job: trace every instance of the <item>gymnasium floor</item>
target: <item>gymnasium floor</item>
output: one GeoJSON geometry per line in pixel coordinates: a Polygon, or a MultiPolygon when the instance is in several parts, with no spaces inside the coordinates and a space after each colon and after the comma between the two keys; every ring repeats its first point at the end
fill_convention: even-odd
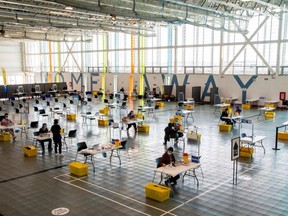
{"type": "MultiPolygon", "coordinates": [[[[112,163],[100,154],[95,157],[96,171],[89,165],[89,175],[82,177],[71,176],[69,172],[69,163],[74,161],[76,153],[76,142],[85,141],[90,148],[97,143],[108,143],[110,139],[107,127],[98,127],[96,121],[88,121],[87,125],[82,124],[81,112],[90,111],[94,113],[105,106],[101,101],[95,100],[87,106],[68,105],[72,113],[77,112],[77,122],[67,122],[64,117],[60,117],[60,125],[67,131],[77,128],[77,136],[69,146],[68,152],[63,146],[64,158],[55,157],[54,153],[50,154],[46,151],[44,155],[39,148],[37,157],[24,157],[22,147],[32,143],[31,131],[28,135],[28,140],[24,134],[22,140],[19,132],[15,142],[0,142],[0,213],[5,216],[16,216],[24,215],[28,216],[51,215],[53,210],[59,208],[65,208],[69,209],[68,215],[82,216],[87,215],[173,215],[214,215],[218,216],[255,215],[288,215],[288,156],[288,141],[278,141],[279,151],[272,150],[275,144],[275,128],[288,120],[287,111],[277,109],[275,118],[266,119],[262,116],[257,118],[258,113],[257,109],[244,110],[243,115],[254,122],[254,134],[268,136],[264,141],[266,153],[261,148],[257,148],[252,158],[240,158],[238,169],[238,185],[232,185],[233,164],[230,154],[231,138],[237,137],[239,133],[252,134],[252,125],[242,123],[241,133],[237,125],[231,132],[220,132],[218,128],[219,113],[214,114],[214,107],[210,105],[195,105],[194,122],[188,118],[188,125],[197,125],[202,136],[201,142],[189,141],[186,145],[186,152],[190,154],[197,154],[197,145],[200,144],[201,165],[203,172],[203,178],[200,169],[195,170],[200,183],[198,188],[194,177],[185,177],[184,184],[179,180],[177,185],[173,189],[174,196],[162,203],[146,198],[144,186],[152,181],[155,167],[155,159],[163,154],[165,150],[163,143],[164,129],[176,110],[176,102],[168,102],[156,112],[156,117],[145,115],[145,123],[150,125],[150,133],[134,133],[133,128],[129,130],[127,145],[127,149],[121,151],[121,167],[117,158],[112,158],[112,163]]],[[[29,121],[39,120],[39,125],[46,121],[50,129],[53,119],[40,116],[33,109],[34,101],[30,101],[30,108],[29,121]]],[[[14,109],[8,102],[1,107],[9,111],[10,117],[15,122],[20,122],[21,114],[15,114],[14,109]]],[[[183,152],[183,146],[181,142],[173,150],[179,160],[183,152]]],[[[137,109],[138,101],[128,100],[129,109],[137,109]]],[[[113,115],[116,122],[120,119],[119,111],[114,110],[113,115]]],[[[45,109],[46,101],[39,100],[45,109]]],[[[54,103],[54,106],[62,106],[62,103],[54,103]]],[[[160,176],[156,176],[156,182],[160,181],[160,176]]],[[[59,100],[68,104],[68,100],[59,100]]],[[[77,160],[84,160],[80,155],[77,160]]],[[[127,136],[125,131],[122,136],[127,136]]]]}

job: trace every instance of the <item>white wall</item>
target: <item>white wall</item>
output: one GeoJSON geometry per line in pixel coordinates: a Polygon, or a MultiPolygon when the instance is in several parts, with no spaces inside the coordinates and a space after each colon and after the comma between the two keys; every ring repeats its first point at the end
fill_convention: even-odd
{"type": "Polygon", "coordinates": [[[14,42],[7,41],[3,40],[5,41],[1,41],[0,46],[0,65],[1,69],[3,66],[6,70],[7,74],[8,77],[9,75],[9,73],[13,73],[15,75],[23,75],[22,62],[22,47],[21,42],[17,42],[13,41],[14,42]]]}

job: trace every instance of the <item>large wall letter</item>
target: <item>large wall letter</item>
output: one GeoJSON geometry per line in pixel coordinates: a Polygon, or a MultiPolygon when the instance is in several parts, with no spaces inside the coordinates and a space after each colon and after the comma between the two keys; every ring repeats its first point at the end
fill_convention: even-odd
{"type": "Polygon", "coordinates": [[[252,76],[245,85],[243,83],[239,77],[238,75],[234,75],[234,77],[237,82],[242,90],[242,103],[243,105],[246,101],[247,91],[248,89],[255,80],[256,80],[257,76],[252,76]]]}

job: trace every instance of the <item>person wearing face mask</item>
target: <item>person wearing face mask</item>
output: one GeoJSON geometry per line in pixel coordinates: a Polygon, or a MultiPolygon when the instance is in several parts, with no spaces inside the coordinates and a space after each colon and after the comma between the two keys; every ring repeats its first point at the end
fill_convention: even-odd
{"type": "MultiPolygon", "coordinates": [[[[5,113],[4,117],[5,115],[5,118],[1,121],[1,125],[3,126],[7,126],[5,127],[13,125],[13,123],[8,117],[8,113],[5,113]]],[[[12,136],[14,141],[16,138],[16,137],[14,133],[14,130],[12,129],[5,129],[5,131],[10,133],[12,136]]]]}
{"type": "MultiPolygon", "coordinates": [[[[51,152],[52,150],[52,140],[49,135],[48,137],[47,135],[47,139],[41,140],[39,140],[39,142],[41,145],[43,152],[45,151],[44,143],[46,142],[50,142],[48,144],[48,151],[51,152]]],[[[49,131],[47,127],[47,125],[45,122],[39,130],[39,136],[45,136],[45,134],[49,133],[49,131]]]]}
{"type": "MultiPolygon", "coordinates": [[[[173,152],[173,148],[171,147],[170,146],[167,150],[162,156],[159,164],[158,167],[166,166],[170,166],[170,163],[172,166],[176,166],[175,165],[176,160],[174,155],[173,152]]],[[[176,177],[171,177],[167,180],[165,181],[165,185],[167,185],[167,186],[171,184],[177,185],[175,184],[177,184],[177,180],[181,177],[178,175],[174,176],[176,177]]]]}

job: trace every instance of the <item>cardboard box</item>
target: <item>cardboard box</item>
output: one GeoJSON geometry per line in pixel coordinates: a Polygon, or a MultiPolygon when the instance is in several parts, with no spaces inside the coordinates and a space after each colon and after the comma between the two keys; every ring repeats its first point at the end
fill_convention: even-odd
{"type": "Polygon", "coordinates": [[[5,142],[6,141],[10,141],[11,140],[11,136],[10,133],[3,133],[1,134],[0,135],[0,141],[5,142]]]}
{"type": "Polygon", "coordinates": [[[138,127],[138,131],[141,132],[149,132],[150,126],[148,125],[139,125],[138,127]]]}
{"type": "Polygon", "coordinates": [[[219,130],[222,131],[228,131],[232,130],[232,125],[224,124],[219,124],[219,130]]]}
{"type": "Polygon", "coordinates": [[[32,157],[37,155],[37,148],[34,146],[30,146],[32,145],[28,146],[24,146],[23,149],[25,155],[29,157],[32,157]]]}
{"type": "Polygon", "coordinates": [[[164,186],[152,183],[150,183],[145,186],[146,196],[147,197],[157,201],[162,202],[169,199],[171,190],[169,187],[164,186]]]}
{"type": "Polygon", "coordinates": [[[278,139],[288,140],[288,132],[278,132],[278,139]]]}
{"type": "Polygon", "coordinates": [[[78,176],[83,176],[88,175],[88,165],[80,162],[73,162],[69,164],[70,169],[70,173],[78,176]]]}

